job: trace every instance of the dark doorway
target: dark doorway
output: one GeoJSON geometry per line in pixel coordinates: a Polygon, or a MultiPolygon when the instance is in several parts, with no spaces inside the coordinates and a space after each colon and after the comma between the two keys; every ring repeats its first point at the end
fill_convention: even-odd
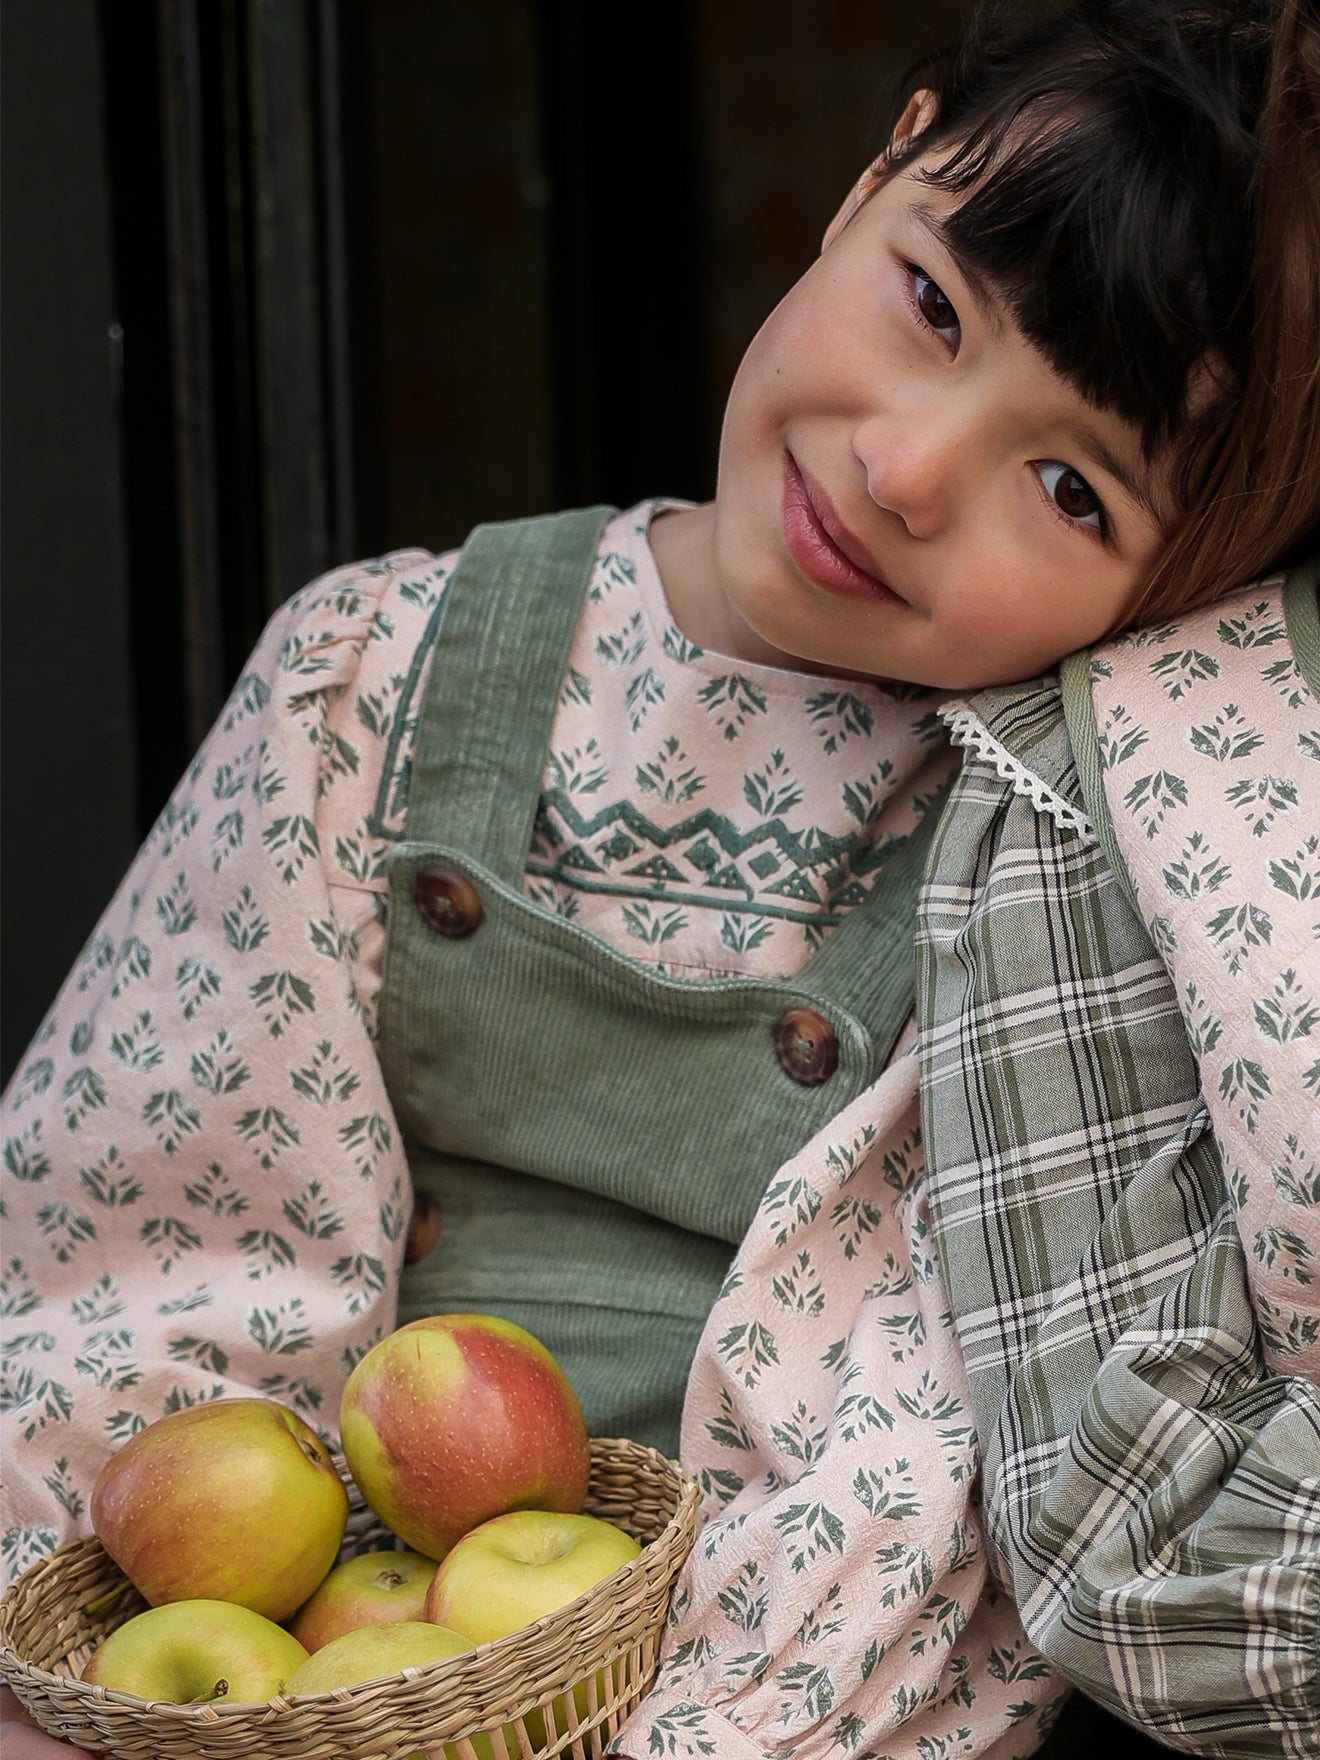
{"type": "Polygon", "coordinates": [[[911,56],[955,31],[963,0],[880,6],[860,0],[677,0],[645,33],[621,30],[619,8],[576,0],[279,0],[65,0],[56,33],[43,0],[6,0],[3,16],[4,925],[3,1074],[13,1067],[131,856],[208,727],[267,616],[291,591],[328,565],[402,545],[453,546],[478,521],[593,501],[710,493],[722,401],[744,343],[812,253],[830,214],[876,146],[883,94],[911,56]]]}

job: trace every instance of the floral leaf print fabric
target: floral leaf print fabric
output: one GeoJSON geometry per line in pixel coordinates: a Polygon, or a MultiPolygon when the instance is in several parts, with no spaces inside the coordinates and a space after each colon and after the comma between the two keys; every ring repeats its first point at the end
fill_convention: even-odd
{"type": "Polygon", "coordinates": [[[626,1726],[616,1751],[627,1755],[718,1756],[725,1760],[828,1756],[1025,1755],[1037,1748],[1062,1698],[1063,1683],[1024,1637],[1015,1609],[993,1592],[980,1519],[971,1494],[979,1470],[973,1413],[928,1221],[916,1110],[917,1063],[909,1042],[885,1074],[772,1180],[706,1327],[689,1386],[681,1452],[702,1483],[704,1525],[676,1593],[656,1688],[626,1726]]]}
{"type": "Polygon", "coordinates": [[[1314,568],[1285,588],[1277,578],[1138,638],[1122,638],[1093,660],[1093,690],[1102,737],[1103,785],[1115,833],[1145,918],[1174,980],[1247,1252],[1248,1271],[1267,1352],[1279,1368],[1320,1378],[1320,844],[1320,699],[1309,632],[1290,640],[1289,609],[1300,633],[1315,627],[1314,568]],[[1118,747],[1103,734],[1121,718],[1142,737],[1118,747]]]}
{"type": "Polygon", "coordinates": [[[443,576],[433,557],[411,553],[325,577],[279,613],[52,1008],[6,1097],[3,1138],[6,1246],[0,1292],[6,1329],[3,1392],[6,1439],[5,1572],[13,1574],[87,1521],[87,1496],[102,1460],[146,1422],[195,1401],[248,1393],[279,1398],[329,1435],[344,1374],[390,1323],[409,1202],[408,1173],[371,1041],[373,986],[359,959],[361,938],[375,920],[376,892],[335,857],[345,840],[371,849],[361,777],[373,737],[361,714],[387,631],[380,606],[392,600],[418,640],[443,576]]]}
{"type": "Polygon", "coordinates": [[[845,913],[867,896],[893,839],[906,836],[949,769],[948,747],[933,711],[939,696],[859,683],[843,692],[805,674],[731,663],[686,641],[673,624],[645,537],[646,520],[664,509],[651,505],[608,526],[565,676],[527,868],[527,893],[658,971],[690,976],[740,974],[773,977],[795,973],[845,913]]]}
{"type": "MultiPolygon", "coordinates": [[[[986,1527],[1000,1580],[1010,1586],[1030,1637],[1074,1682],[1169,1745],[1202,1755],[1311,1754],[1317,1749],[1316,1591],[1320,1557],[1320,1397],[1303,1377],[1269,1370],[1246,1282],[1246,1256],[1174,986],[1087,814],[1057,678],[947,706],[954,734],[970,751],[936,835],[919,924],[922,1106],[934,1222],[982,1439],[986,1527]]],[[[1139,717],[1130,717],[1133,752],[1151,743],[1139,717]]]]}

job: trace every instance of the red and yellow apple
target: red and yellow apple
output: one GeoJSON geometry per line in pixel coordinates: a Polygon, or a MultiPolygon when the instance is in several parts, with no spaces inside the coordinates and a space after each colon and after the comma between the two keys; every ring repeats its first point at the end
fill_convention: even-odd
{"type": "Polygon", "coordinates": [[[144,1428],[109,1459],[97,1479],[90,1504],[93,1529],[108,1553],[151,1605],[198,1598],[233,1602],[275,1620],[285,1619],[304,1603],[334,1564],[348,1515],[347,1493],[328,1453],[316,1434],[294,1412],[272,1400],[226,1398],[177,1411],[144,1428]]]}
{"type": "Polygon", "coordinates": [[[532,1335],[510,1321],[477,1313],[425,1317],[396,1330],[369,1351],[351,1373],[342,1398],[340,1420],[343,1451],[363,1496],[382,1521],[412,1549],[440,1560],[460,1536],[496,1515],[519,1509],[577,1512],[585,1495],[590,1458],[586,1425],[571,1386],[551,1354],[532,1335]]]}
{"type": "Polygon", "coordinates": [[[184,1704],[261,1702],[281,1693],[292,1676],[307,1660],[307,1651],[288,1631],[247,1607],[215,1599],[185,1599],[147,1609],[118,1627],[96,1650],[82,1671],[83,1681],[150,1700],[184,1704]]]}
{"type": "Polygon", "coordinates": [[[349,1558],[335,1567],[290,1623],[290,1630],[311,1654],[344,1634],[372,1624],[421,1621],[428,1587],[436,1569],[435,1561],[412,1551],[372,1551],[349,1558]]]}

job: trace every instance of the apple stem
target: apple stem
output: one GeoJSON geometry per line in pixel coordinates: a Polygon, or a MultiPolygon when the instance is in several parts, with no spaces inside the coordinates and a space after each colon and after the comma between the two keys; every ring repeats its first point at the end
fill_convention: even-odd
{"type": "Polygon", "coordinates": [[[225,1678],[221,1676],[210,1690],[184,1702],[189,1705],[202,1705],[211,1703],[218,1698],[228,1695],[230,1688],[230,1682],[225,1678]]]}
{"type": "Polygon", "coordinates": [[[112,1588],[85,1605],[83,1612],[93,1618],[121,1597],[126,1590],[131,1587],[130,1580],[125,1576],[112,1588]]]}

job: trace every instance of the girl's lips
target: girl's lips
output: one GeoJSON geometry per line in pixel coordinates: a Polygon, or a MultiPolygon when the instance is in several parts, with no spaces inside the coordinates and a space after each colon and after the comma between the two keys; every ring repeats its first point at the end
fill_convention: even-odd
{"type": "Polygon", "coordinates": [[[786,546],[794,562],[810,581],[835,595],[878,602],[901,602],[900,597],[876,574],[874,559],[842,522],[825,492],[805,477],[790,452],[785,454],[781,516],[786,546]]]}

